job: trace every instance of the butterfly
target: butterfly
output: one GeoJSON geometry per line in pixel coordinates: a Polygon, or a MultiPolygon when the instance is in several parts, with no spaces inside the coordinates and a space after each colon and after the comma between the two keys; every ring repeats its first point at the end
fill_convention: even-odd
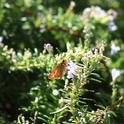
{"type": "Polygon", "coordinates": [[[67,62],[64,60],[62,60],[62,62],[55,66],[55,67],[48,76],[48,79],[52,80],[57,79],[62,77],[64,72],[66,68],[67,62]]]}

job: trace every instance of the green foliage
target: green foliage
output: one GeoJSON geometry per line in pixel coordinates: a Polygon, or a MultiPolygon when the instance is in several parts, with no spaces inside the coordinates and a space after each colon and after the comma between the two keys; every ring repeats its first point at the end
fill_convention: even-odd
{"type": "Polygon", "coordinates": [[[123,57],[124,53],[123,35],[122,24],[124,14],[123,16],[121,1],[106,1],[102,4],[100,0],[90,1],[92,0],[84,1],[80,1],[75,2],[62,0],[63,1],[52,0],[48,1],[38,0],[35,1],[31,0],[13,1],[5,0],[1,0],[0,5],[0,52],[0,123],[5,124],[9,123],[16,124],[42,124],[40,123],[49,124],[95,124],[120,124],[124,122],[124,116],[123,112],[124,108],[124,72],[123,67],[124,59],[123,57]],[[63,74],[56,79],[52,80],[48,79],[48,76],[53,69],[56,68],[63,74]],[[66,68],[62,64],[63,59],[66,63],[66,68]],[[95,4],[102,6],[104,9],[100,8],[95,4]],[[86,7],[93,4],[95,6],[86,7]]]}

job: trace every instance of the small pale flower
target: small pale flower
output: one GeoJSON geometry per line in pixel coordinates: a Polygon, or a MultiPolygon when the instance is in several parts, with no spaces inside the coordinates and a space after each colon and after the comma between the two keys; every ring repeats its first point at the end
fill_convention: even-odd
{"type": "Polygon", "coordinates": [[[21,21],[26,21],[27,19],[27,17],[21,17],[21,21]]]}
{"type": "Polygon", "coordinates": [[[48,43],[49,44],[44,44],[44,49],[43,53],[49,52],[49,53],[53,50],[53,46],[52,45],[48,43]]]}
{"type": "Polygon", "coordinates": [[[10,4],[9,3],[5,3],[4,6],[9,9],[10,8],[11,8],[10,4]]]}
{"type": "Polygon", "coordinates": [[[56,89],[54,89],[52,93],[53,93],[53,95],[57,96],[59,93],[60,92],[56,89]]]}
{"type": "Polygon", "coordinates": [[[108,27],[110,31],[116,31],[117,30],[117,26],[115,25],[114,21],[111,21],[108,23],[108,27]]]}
{"type": "Polygon", "coordinates": [[[119,77],[121,73],[120,70],[118,70],[114,68],[111,70],[112,79],[113,81],[117,79],[117,77],[119,77]]]}
{"type": "Polygon", "coordinates": [[[1,35],[0,38],[0,44],[3,40],[3,37],[1,35]]]}
{"type": "Polygon", "coordinates": [[[41,28],[40,31],[40,33],[42,33],[46,31],[46,29],[45,28],[41,28]]]}
{"type": "Polygon", "coordinates": [[[82,18],[83,20],[89,17],[92,11],[91,12],[91,8],[88,8],[84,9],[82,18]]]}
{"type": "Polygon", "coordinates": [[[110,10],[109,9],[107,13],[109,17],[109,20],[112,21],[117,17],[117,12],[115,10],[111,9],[110,10]]]}
{"type": "Polygon", "coordinates": [[[70,79],[74,77],[74,74],[70,71],[68,71],[67,76],[68,79],[70,79]]]}
{"type": "Polygon", "coordinates": [[[73,7],[75,7],[76,3],[73,1],[71,1],[70,5],[73,7]]]}
{"type": "Polygon", "coordinates": [[[70,61],[68,64],[67,69],[68,70],[67,75],[68,80],[69,79],[73,78],[76,74],[76,72],[75,72],[77,68],[77,66],[74,62],[70,61]]]}
{"type": "Polygon", "coordinates": [[[3,47],[4,45],[2,41],[3,41],[3,37],[1,35],[0,37],[0,47],[3,47]]]}
{"type": "Polygon", "coordinates": [[[98,6],[97,6],[93,8],[95,9],[94,10],[97,16],[95,17],[100,18],[101,18],[105,16],[106,14],[106,12],[98,6]]]}
{"type": "Polygon", "coordinates": [[[120,51],[120,47],[115,45],[116,44],[112,43],[111,48],[111,55],[113,55],[119,52],[120,51]]]}

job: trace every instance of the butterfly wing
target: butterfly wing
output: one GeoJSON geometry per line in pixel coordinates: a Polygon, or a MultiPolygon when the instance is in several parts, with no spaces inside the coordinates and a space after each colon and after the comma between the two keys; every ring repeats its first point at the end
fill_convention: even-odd
{"type": "Polygon", "coordinates": [[[48,80],[49,78],[51,80],[56,79],[62,76],[62,72],[59,68],[55,68],[48,76],[48,80]]]}
{"type": "Polygon", "coordinates": [[[48,79],[52,80],[55,79],[62,77],[63,73],[65,69],[66,64],[64,60],[59,64],[58,64],[48,76],[48,79]]]}

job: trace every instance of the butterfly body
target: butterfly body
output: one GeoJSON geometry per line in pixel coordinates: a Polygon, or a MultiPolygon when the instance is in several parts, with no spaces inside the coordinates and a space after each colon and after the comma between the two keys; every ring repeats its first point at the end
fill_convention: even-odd
{"type": "Polygon", "coordinates": [[[64,60],[56,66],[48,76],[48,79],[52,80],[57,79],[61,77],[62,77],[66,67],[66,61],[64,60]]]}

